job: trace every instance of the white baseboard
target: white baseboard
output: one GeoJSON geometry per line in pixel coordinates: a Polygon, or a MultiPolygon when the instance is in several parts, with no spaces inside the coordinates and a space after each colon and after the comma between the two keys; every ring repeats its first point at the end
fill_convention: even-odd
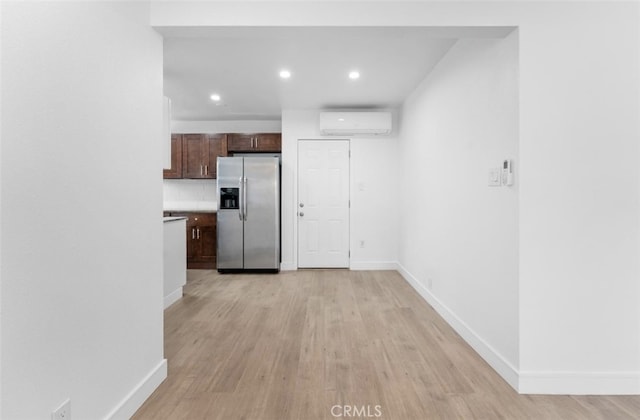
{"type": "Polygon", "coordinates": [[[591,395],[640,395],[640,372],[541,372],[521,371],[518,390],[522,394],[550,394],[591,395]]]}
{"type": "Polygon", "coordinates": [[[369,270],[373,271],[386,270],[398,270],[398,264],[394,261],[383,261],[379,262],[361,261],[350,261],[350,270],[369,270]]]}
{"type": "MultiPolygon", "coordinates": [[[[372,262],[357,262],[351,261],[349,269],[355,271],[360,270],[369,270],[373,271],[384,270],[398,270],[398,264],[394,261],[372,262]]],[[[281,271],[294,271],[298,270],[297,264],[286,262],[282,262],[280,267],[281,271]]]]}
{"type": "Polygon", "coordinates": [[[551,372],[519,371],[490,345],[475,332],[450,309],[436,297],[417,279],[400,264],[398,264],[398,271],[407,281],[484,360],[510,385],[521,394],[551,394],[574,395],[640,395],[640,372],[551,372]]]}
{"type": "Polygon", "coordinates": [[[280,269],[282,271],[295,271],[298,269],[296,264],[295,264],[291,262],[281,262],[280,269]]]}
{"type": "Polygon", "coordinates": [[[107,420],[125,420],[130,419],[133,415],[142,405],[145,401],[153,392],[167,377],[167,360],[162,358],[162,361],[128,394],[106,417],[107,420]]]}
{"type": "Polygon", "coordinates": [[[516,390],[518,390],[518,381],[519,377],[517,369],[474,331],[450,309],[438,299],[419,281],[400,264],[398,264],[398,271],[407,281],[438,313],[503,379],[516,390]]]}
{"type": "Polygon", "coordinates": [[[168,308],[171,305],[183,297],[183,287],[181,286],[175,290],[168,295],[164,297],[164,309],[168,308]]]}

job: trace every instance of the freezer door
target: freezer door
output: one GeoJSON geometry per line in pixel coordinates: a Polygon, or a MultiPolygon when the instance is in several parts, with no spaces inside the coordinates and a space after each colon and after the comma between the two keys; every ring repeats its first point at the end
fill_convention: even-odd
{"type": "Polygon", "coordinates": [[[279,163],[278,158],[270,157],[244,157],[245,194],[246,198],[244,214],[244,269],[279,269],[280,251],[280,199],[279,194],[280,190],[279,163]]]}
{"type": "Polygon", "coordinates": [[[219,205],[217,213],[217,267],[219,270],[226,269],[241,269],[244,267],[243,260],[243,223],[241,211],[242,207],[243,158],[225,157],[219,157],[217,161],[217,197],[219,205]],[[240,208],[225,209],[222,197],[225,193],[224,188],[239,189],[239,205],[228,206],[231,207],[238,207],[240,208]]]}

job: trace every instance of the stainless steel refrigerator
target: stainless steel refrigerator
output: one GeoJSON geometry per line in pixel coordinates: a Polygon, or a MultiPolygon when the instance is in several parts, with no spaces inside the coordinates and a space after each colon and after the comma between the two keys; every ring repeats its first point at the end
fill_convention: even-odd
{"type": "Polygon", "coordinates": [[[280,265],[280,166],[278,157],[218,157],[217,162],[217,188],[218,200],[217,223],[217,268],[221,273],[241,270],[267,271],[278,272],[280,265]]]}

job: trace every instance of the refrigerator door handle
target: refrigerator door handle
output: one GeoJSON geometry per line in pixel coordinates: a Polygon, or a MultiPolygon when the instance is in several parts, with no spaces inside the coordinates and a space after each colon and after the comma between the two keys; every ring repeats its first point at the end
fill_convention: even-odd
{"type": "Polygon", "coordinates": [[[244,177],[243,178],[243,186],[242,190],[243,196],[243,217],[246,222],[247,218],[247,180],[246,176],[244,177]]]}
{"type": "Polygon", "coordinates": [[[239,185],[240,189],[239,194],[239,203],[238,207],[239,211],[239,219],[242,221],[244,219],[243,210],[244,203],[243,182],[243,177],[239,177],[239,185]]]}

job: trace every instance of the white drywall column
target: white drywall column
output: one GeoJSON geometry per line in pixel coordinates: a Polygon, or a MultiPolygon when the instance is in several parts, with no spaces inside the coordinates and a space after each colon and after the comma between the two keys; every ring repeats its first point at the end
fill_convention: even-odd
{"type": "Polygon", "coordinates": [[[2,42],[2,110],[0,172],[0,247],[1,307],[2,419],[46,419],[68,397],[74,419],[127,418],[166,375],[166,362],[163,358],[161,129],[162,125],[162,38],[149,27],[149,3],[140,2],[2,2],[1,38],[2,42]]]}

